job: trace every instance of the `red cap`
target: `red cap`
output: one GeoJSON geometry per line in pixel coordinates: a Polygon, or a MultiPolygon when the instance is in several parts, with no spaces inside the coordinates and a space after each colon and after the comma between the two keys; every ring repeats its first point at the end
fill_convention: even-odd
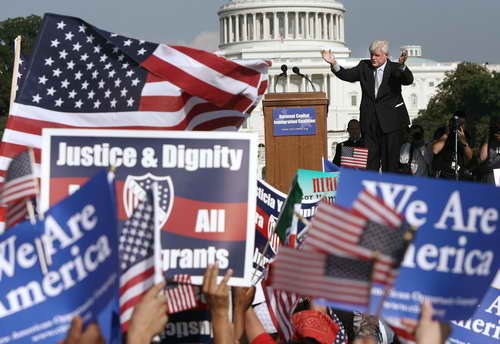
{"type": "Polygon", "coordinates": [[[321,344],[330,344],[334,343],[338,332],[340,331],[339,325],[331,320],[329,316],[321,312],[314,310],[305,310],[292,315],[292,324],[294,328],[294,338],[298,339],[308,337],[314,339],[321,344]]]}

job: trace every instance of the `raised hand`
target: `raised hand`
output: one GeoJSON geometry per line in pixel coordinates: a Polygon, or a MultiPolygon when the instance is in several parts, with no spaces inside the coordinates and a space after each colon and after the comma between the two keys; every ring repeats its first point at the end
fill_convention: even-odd
{"type": "Polygon", "coordinates": [[[408,57],[408,52],[407,50],[403,50],[402,49],[401,54],[399,58],[399,63],[401,64],[405,64],[406,61],[408,57]]]}
{"type": "Polygon", "coordinates": [[[335,56],[331,50],[322,50],[321,53],[322,58],[328,63],[332,65],[334,65],[337,63],[335,57],[335,56]]]}
{"type": "Polygon", "coordinates": [[[140,302],[135,308],[131,319],[128,331],[127,343],[142,344],[150,343],[152,338],[158,333],[164,329],[167,322],[168,322],[166,298],[163,292],[165,285],[164,281],[155,285],[144,295],[144,296],[140,302]]]}

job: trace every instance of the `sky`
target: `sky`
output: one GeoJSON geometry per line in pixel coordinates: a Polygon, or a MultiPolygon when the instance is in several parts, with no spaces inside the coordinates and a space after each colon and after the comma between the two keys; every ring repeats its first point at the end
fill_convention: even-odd
{"type": "MultiPolygon", "coordinates": [[[[345,32],[346,44],[352,51],[352,57],[366,57],[368,44],[375,39],[388,39],[391,43],[391,54],[397,56],[401,45],[410,44],[423,45],[423,56],[444,62],[461,61],[500,63],[500,0],[341,0],[347,10],[345,20],[345,32]]],[[[42,15],[47,12],[77,16],[100,28],[137,38],[145,39],[150,41],[186,45],[213,51],[217,49],[218,37],[218,9],[230,0],[38,0],[37,0],[18,0],[0,8],[0,21],[9,18],[33,14],[42,15]]]]}

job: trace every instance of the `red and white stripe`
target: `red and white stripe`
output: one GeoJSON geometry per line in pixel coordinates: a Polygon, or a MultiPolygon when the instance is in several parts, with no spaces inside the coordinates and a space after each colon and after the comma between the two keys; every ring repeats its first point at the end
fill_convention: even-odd
{"type": "Polygon", "coordinates": [[[269,281],[265,280],[262,284],[265,297],[270,316],[276,329],[278,330],[278,334],[287,342],[291,340],[293,336],[293,329],[291,319],[294,310],[301,298],[294,293],[276,289],[269,285],[269,281]]]}
{"type": "Polygon", "coordinates": [[[366,169],[367,165],[368,153],[368,149],[364,148],[356,147],[343,147],[342,150],[341,160],[340,163],[342,167],[346,167],[366,169]],[[351,151],[352,149],[352,154],[348,154],[344,153],[344,149],[351,151]]]}
{"type": "Polygon", "coordinates": [[[29,200],[23,200],[19,202],[12,205],[7,206],[6,221],[6,228],[10,228],[21,222],[23,222],[26,218],[28,214],[27,205],[27,201],[29,200]]]}
{"type": "Polygon", "coordinates": [[[366,218],[357,215],[350,210],[342,207],[336,204],[332,204],[322,201],[318,207],[316,213],[311,222],[311,226],[304,244],[304,249],[341,256],[351,257],[357,257],[363,259],[375,259],[373,282],[378,283],[386,283],[392,270],[392,261],[380,256],[380,255],[375,256],[374,252],[366,248],[359,246],[359,239],[366,225],[366,218]]]}
{"type": "Polygon", "coordinates": [[[168,313],[171,314],[180,312],[195,308],[197,305],[197,300],[195,294],[195,286],[191,285],[191,276],[184,274],[174,275],[173,281],[178,284],[177,286],[166,290],[168,313]]]}
{"type": "Polygon", "coordinates": [[[358,198],[354,201],[352,208],[355,212],[376,223],[383,224],[397,228],[401,226],[403,222],[402,218],[393,208],[386,205],[382,199],[372,194],[365,189],[358,194],[358,198]]]}
{"type": "Polygon", "coordinates": [[[275,264],[272,277],[272,286],[277,289],[296,293],[301,295],[327,299],[333,301],[354,304],[362,306],[366,306],[369,301],[371,286],[371,281],[359,281],[325,276],[326,255],[320,253],[281,247],[280,252],[273,264],[275,264]]]}
{"type": "Polygon", "coordinates": [[[154,259],[152,257],[138,263],[126,271],[120,278],[119,302],[120,308],[120,320],[122,331],[127,331],[131,317],[135,307],[142,299],[143,295],[154,285],[154,259]]]}

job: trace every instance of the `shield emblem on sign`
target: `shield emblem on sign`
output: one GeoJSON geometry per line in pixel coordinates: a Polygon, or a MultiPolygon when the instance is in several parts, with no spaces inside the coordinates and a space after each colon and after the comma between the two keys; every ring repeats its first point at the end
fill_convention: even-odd
{"type": "Polygon", "coordinates": [[[174,189],[172,180],[170,176],[159,177],[148,172],[147,174],[140,176],[136,176],[128,175],[125,181],[123,191],[123,204],[127,217],[130,217],[140,201],[145,199],[146,191],[152,188],[152,187],[156,182],[159,199],[157,200],[159,207],[157,207],[158,211],[159,227],[161,228],[167,221],[173,206],[174,200],[174,189]]]}
{"type": "Polygon", "coordinates": [[[276,233],[275,232],[275,228],[277,221],[277,217],[276,217],[272,215],[269,216],[268,225],[268,230],[267,235],[268,233],[268,240],[271,248],[274,254],[276,254],[278,250],[279,244],[280,243],[278,234],[276,233]]]}

